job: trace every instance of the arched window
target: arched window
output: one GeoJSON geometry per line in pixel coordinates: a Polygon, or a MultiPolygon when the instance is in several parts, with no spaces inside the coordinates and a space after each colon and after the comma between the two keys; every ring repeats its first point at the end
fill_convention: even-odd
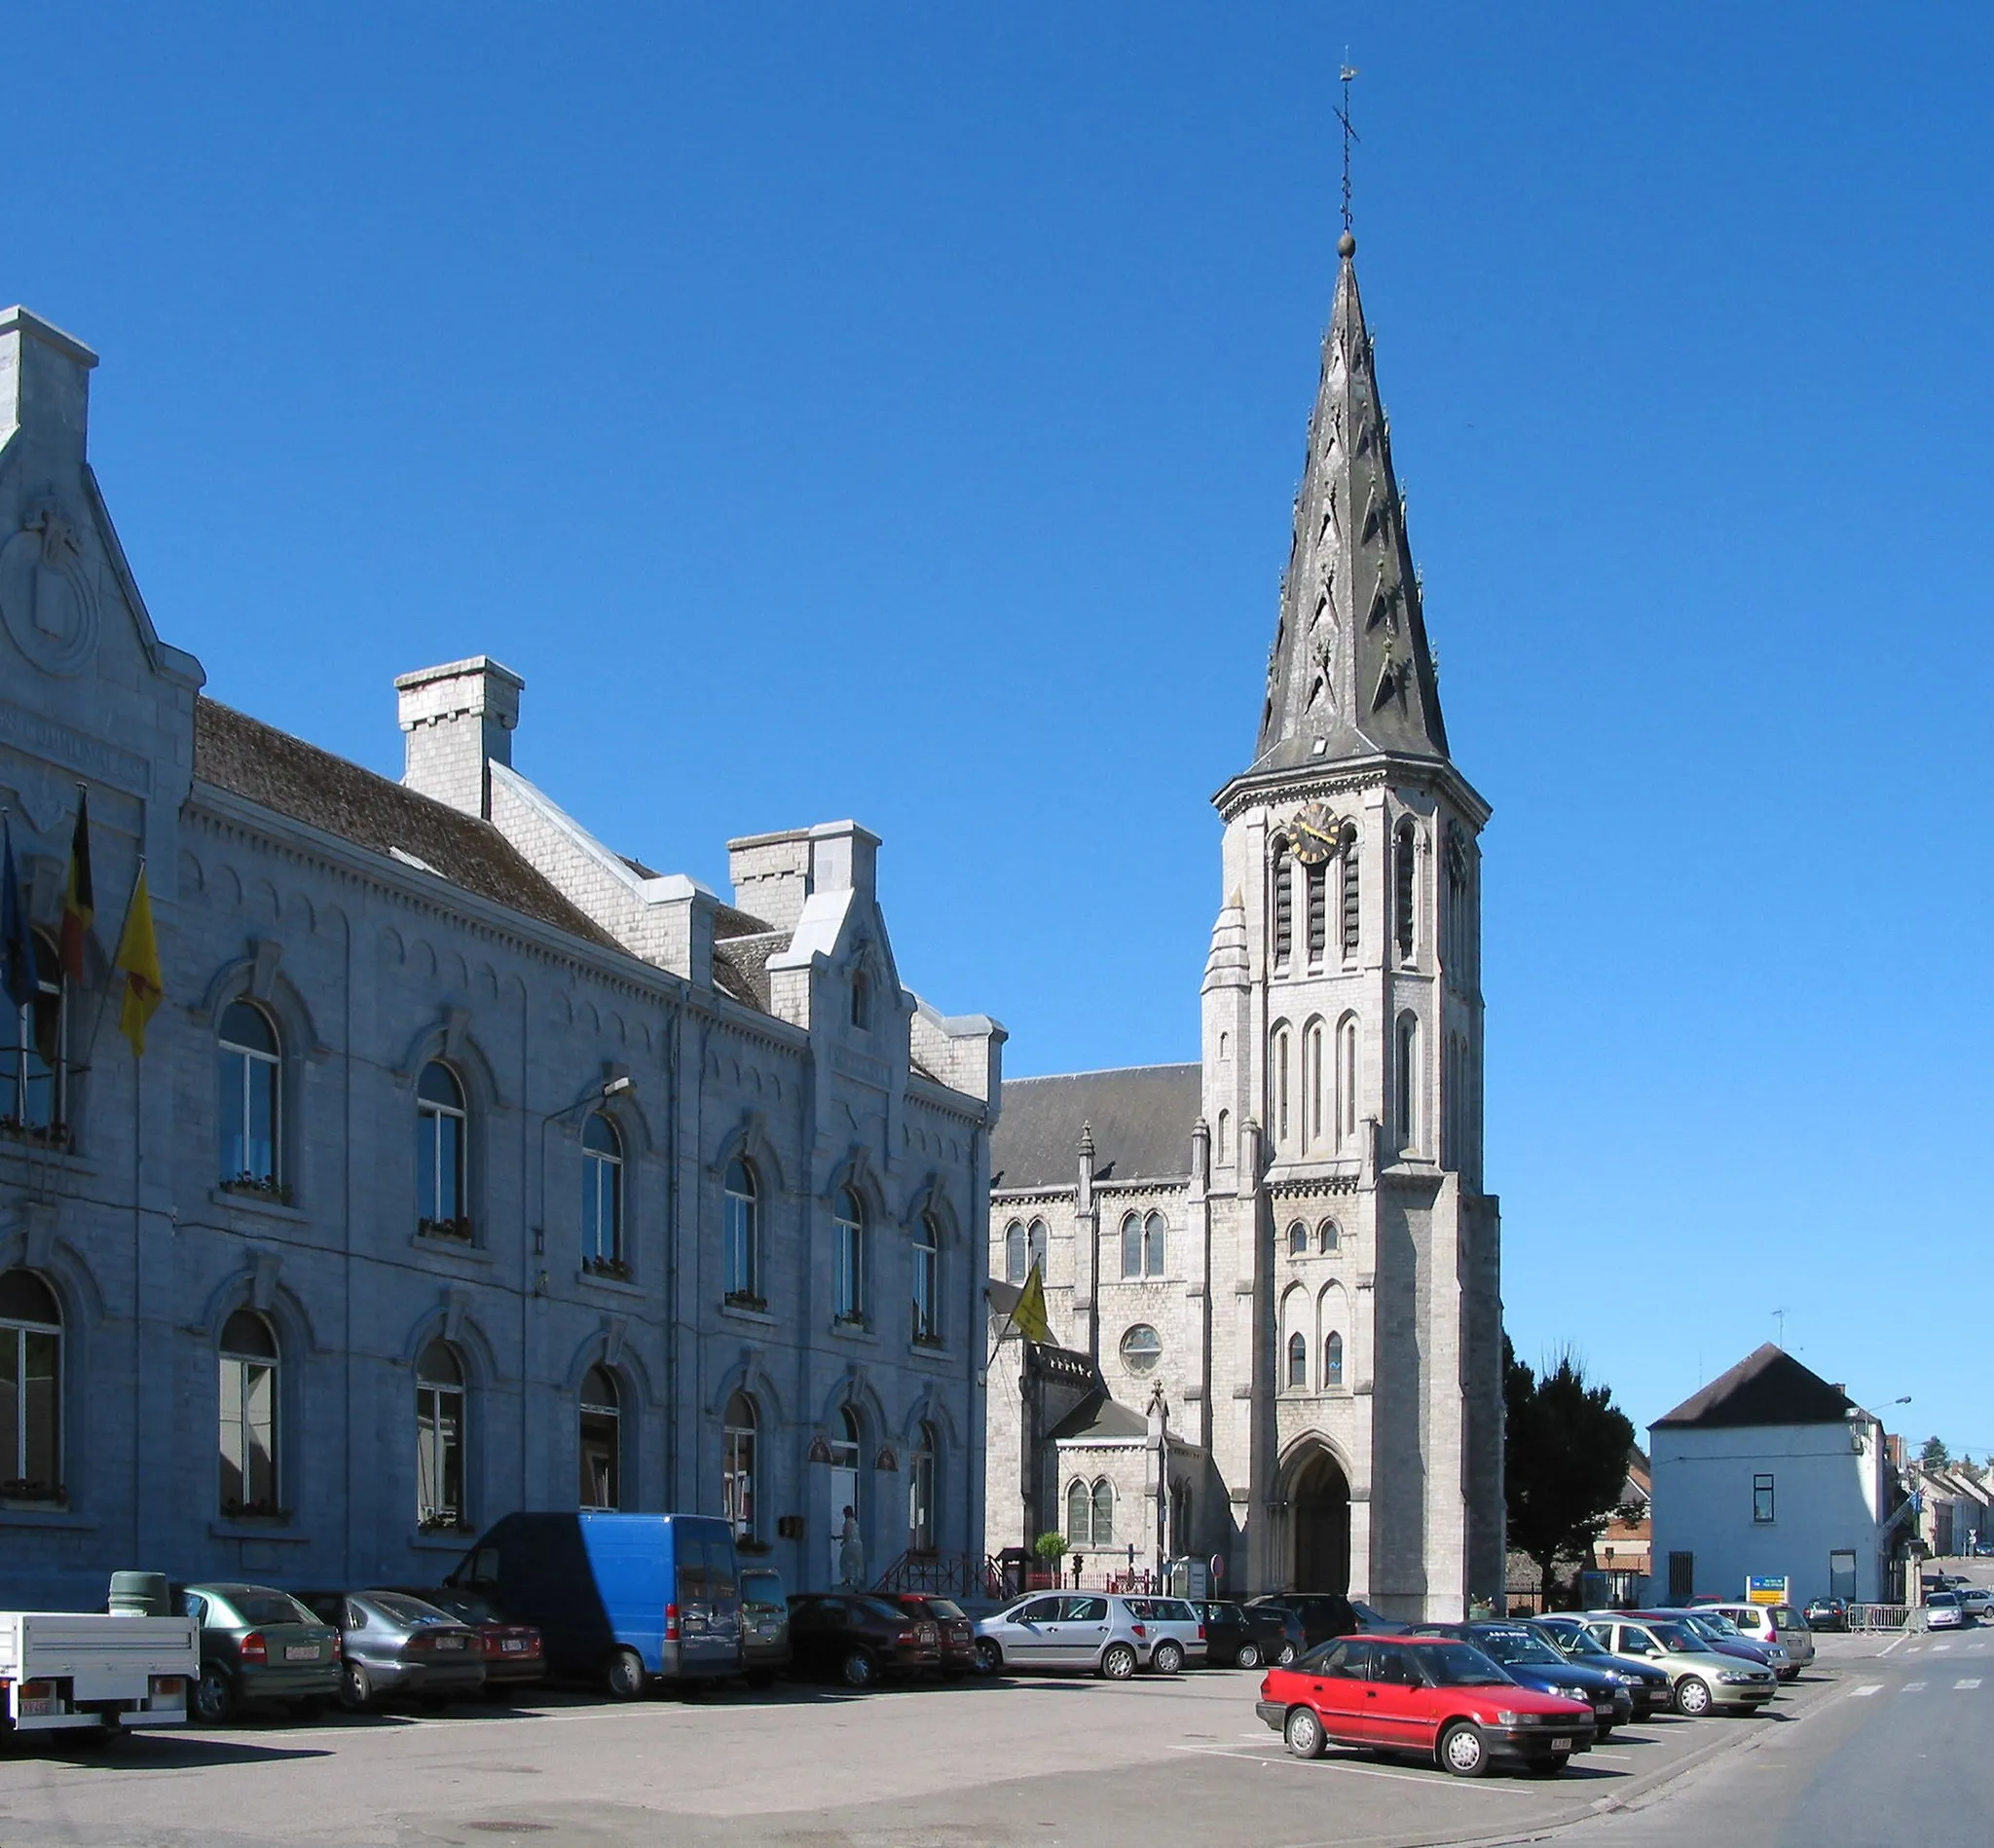
{"type": "Polygon", "coordinates": [[[621,1140],[613,1124],[602,1112],[593,1112],[584,1120],[582,1141],[582,1198],[581,1201],[582,1268],[612,1275],[628,1275],[623,1249],[622,1198],[623,1158],[621,1140]]]}
{"type": "Polygon", "coordinates": [[[1408,819],[1401,821],[1395,833],[1394,850],[1394,894],[1395,937],[1400,957],[1407,958],[1413,954],[1415,943],[1415,914],[1417,884],[1417,837],[1413,823],[1408,819]]]}
{"type": "Polygon", "coordinates": [[[62,1325],[58,1302],[40,1275],[18,1268],[0,1275],[0,1495],[22,1500],[59,1500],[63,1495],[60,1438],[61,1349],[62,1325]]]}
{"type": "Polygon", "coordinates": [[[1340,1333],[1332,1332],[1325,1338],[1324,1349],[1323,1381],[1326,1387],[1341,1387],[1344,1382],[1344,1343],[1340,1333]]]}
{"type": "Polygon", "coordinates": [[[579,1506],[585,1510],[613,1510],[620,1507],[620,1397],[615,1380],[605,1367],[593,1365],[584,1377],[579,1397],[579,1506]]]}
{"type": "Polygon", "coordinates": [[[865,1319],[865,1224],[863,1203],[851,1189],[843,1189],[838,1192],[834,1213],[834,1315],[840,1321],[862,1323],[865,1319]]]}
{"type": "Polygon", "coordinates": [[[1143,1224],[1143,1272],[1146,1276],[1161,1277],[1165,1274],[1166,1222],[1162,1212],[1152,1211],[1146,1217],[1143,1224]]]}
{"type": "Polygon", "coordinates": [[[938,1446],[934,1427],[925,1421],[918,1425],[915,1445],[908,1461],[908,1549],[921,1554],[935,1550],[935,1494],[938,1446]]]}
{"type": "Polygon", "coordinates": [[[280,1193],[280,1044],[275,1024],[257,1005],[240,1000],[225,1009],[217,1032],[220,1146],[219,1169],[222,1186],[262,1192],[280,1193]]]}
{"type": "Polygon", "coordinates": [[[1139,1376],[1146,1375],[1155,1369],[1161,1357],[1162,1344],[1157,1330],[1149,1324],[1139,1322],[1126,1330],[1120,1343],[1120,1352],[1123,1363],[1129,1373],[1139,1376]]]}
{"type": "Polygon", "coordinates": [[[1276,1149],[1285,1152],[1288,1146],[1290,1096],[1290,1060],[1291,1031],[1284,1021],[1276,1026],[1271,1038],[1270,1077],[1274,1141],[1276,1149]]]}
{"type": "Polygon", "coordinates": [[[1092,1509],[1091,1534],[1091,1545],[1097,1548],[1114,1544],[1115,1498],[1113,1486],[1105,1477],[1093,1483],[1090,1497],[1092,1509]]]}
{"type": "Polygon", "coordinates": [[[1066,1534],[1071,1546],[1078,1548],[1091,1545],[1091,1498],[1089,1484],[1076,1478],[1069,1486],[1066,1497],[1066,1534]]]}
{"type": "Polygon", "coordinates": [[[852,1026],[861,1029],[868,1029],[870,1022],[870,980],[864,970],[855,970],[851,978],[850,998],[851,1002],[850,1016],[852,1026]]]}
{"type": "Polygon", "coordinates": [[[1306,869],[1308,959],[1311,968],[1319,968],[1323,962],[1327,943],[1327,885],[1329,869],[1326,862],[1318,862],[1306,869]]]}
{"type": "Polygon", "coordinates": [[[1356,1122],[1357,1056],[1357,1024],[1354,1016],[1346,1016],[1339,1023],[1336,1042],[1336,1132],[1340,1146],[1355,1135],[1356,1122]]]}
{"type": "Polygon", "coordinates": [[[1408,1151],[1417,1150],[1420,1142],[1419,1109],[1421,1098],[1421,1077],[1419,1067],[1419,1023],[1416,1016],[1408,1012],[1399,1017],[1395,1038],[1395,1125],[1400,1148],[1408,1151]]]}
{"type": "Polygon", "coordinates": [[[723,1412],[722,1510],[738,1539],[752,1539],[756,1536],[757,1412],[752,1397],[738,1390],[730,1395],[723,1412]]]}
{"type": "Polygon", "coordinates": [[[463,1367],[453,1346],[439,1337],[428,1342],[417,1361],[417,1511],[419,1526],[426,1530],[454,1530],[467,1525],[464,1497],[465,1479],[466,1398],[463,1367]]]}
{"type": "Polygon", "coordinates": [[[31,934],[35,992],[26,1004],[18,1008],[3,1003],[11,1027],[0,1054],[0,1116],[41,1139],[67,1141],[67,1011],[58,951],[39,931],[31,934]]]}
{"type": "Polygon", "coordinates": [[[1028,1275],[1027,1238],[1025,1227],[1015,1220],[1006,1230],[1005,1238],[1004,1275],[1006,1282],[1022,1285],[1028,1275]]]}
{"type": "Polygon", "coordinates": [[[1345,960],[1352,959],[1359,953],[1361,910],[1360,902],[1360,874],[1357,832],[1354,826],[1347,824],[1341,834],[1339,846],[1342,907],[1341,922],[1341,949],[1345,960]]]}
{"type": "Polygon", "coordinates": [[[1230,1165],[1233,1160],[1231,1113],[1226,1109],[1220,1109],[1217,1120],[1217,1164],[1221,1166],[1230,1165]]]}
{"type": "Polygon", "coordinates": [[[1130,1211],[1125,1217],[1122,1229],[1122,1273],[1125,1279],[1141,1277],[1143,1260],[1141,1216],[1130,1211]]]}
{"type": "Polygon", "coordinates": [[[1314,1148],[1324,1141],[1325,1036],[1323,1023],[1319,1019],[1311,1021],[1306,1030],[1304,1045],[1304,1082],[1303,1109],[1305,1116],[1304,1144],[1314,1148]]]}
{"type": "Polygon", "coordinates": [[[725,1294],[729,1301],[755,1308],[762,1307],[758,1259],[758,1191],[756,1174],[746,1160],[736,1156],[726,1166],[723,1183],[725,1294]]]}
{"type": "Polygon", "coordinates": [[[1300,1256],[1307,1255],[1309,1248],[1309,1230],[1306,1223],[1298,1220],[1289,1227],[1287,1235],[1287,1248],[1290,1256],[1300,1256]]]}
{"type": "Polygon", "coordinates": [[[1030,1225],[1027,1241],[1028,1266],[1036,1266],[1043,1280],[1047,1277],[1049,1232],[1045,1220],[1035,1218],[1030,1225]]]}
{"type": "Polygon", "coordinates": [[[278,1349],[274,1331],[265,1317],[250,1309],[239,1309],[229,1317],[222,1330],[219,1350],[219,1420],[220,1511],[224,1516],[274,1515],[279,1511],[277,1461],[277,1410],[278,1349]]]}
{"type": "Polygon", "coordinates": [[[1287,1386],[1292,1390],[1306,1389],[1308,1383],[1308,1345],[1304,1335],[1299,1330],[1290,1336],[1287,1346],[1287,1386]]]}
{"type": "Polygon", "coordinates": [[[1287,969],[1291,961],[1293,942],[1293,862],[1288,842],[1281,837],[1274,842],[1272,871],[1274,962],[1276,971],[1287,969]]]}
{"type": "Polygon", "coordinates": [[[454,1072],[444,1062],[432,1060],[423,1068],[417,1091],[417,1207],[419,1232],[467,1238],[470,1228],[464,1197],[466,1139],[466,1113],[462,1089],[454,1072]]]}
{"type": "Polygon", "coordinates": [[[912,1251],[912,1337],[916,1342],[934,1346],[941,1345],[940,1303],[940,1246],[939,1228],[933,1215],[923,1212],[917,1219],[914,1230],[912,1251]]]}
{"type": "Polygon", "coordinates": [[[1333,1220],[1324,1220],[1318,1230],[1319,1252],[1326,1255],[1333,1254],[1339,1251],[1341,1243],[1340,1229],[1333,1220]]]}

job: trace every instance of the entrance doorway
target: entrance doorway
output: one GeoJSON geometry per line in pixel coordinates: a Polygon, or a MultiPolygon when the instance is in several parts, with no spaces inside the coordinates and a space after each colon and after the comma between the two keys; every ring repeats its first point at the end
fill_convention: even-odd
{"type": "Polygon", "coordinates": [[[1292,1586],[1298,1591],[1348,1594],[1350,1569],[1350,1497],[1348,1482],[1337,1460],[1326,1449],[1311,1448],[1291,1464],[1291,1485],[1288,1496],[1293,1545],[1292,1586]]]}

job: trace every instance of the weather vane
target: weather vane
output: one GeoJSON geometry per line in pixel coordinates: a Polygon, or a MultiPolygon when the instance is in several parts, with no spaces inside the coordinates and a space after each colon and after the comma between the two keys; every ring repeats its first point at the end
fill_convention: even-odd
{"type": "Polygon", "coordinates": [[[1336,112],[1343,133],[1342,215],[1345,234],[1350,234],[1352,227],[1351,199],[1351,152],[1353,144],[1359,141],[1350,117],[1350,83],[1359,73],[1357,68],[1348,63],[1348,47],[1341,69],[1343,104],[1336,112]]]}

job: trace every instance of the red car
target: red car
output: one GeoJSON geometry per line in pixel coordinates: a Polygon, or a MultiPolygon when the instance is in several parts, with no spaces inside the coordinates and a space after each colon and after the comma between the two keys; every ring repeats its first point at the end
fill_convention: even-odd
{"type": "Polygon", "coordinates": [[[1325,1645],[1287,1668],[1274,1668],[1264,1677],[1256,1712],[1299,1758],[1317,1758],[1329,1743],[1420,1755],[1459,1777],[1482,1776],[1497,1758],[1519,1761],[1533,1772],[1551,1774],[1563,1769],[1572,1753],[1589,1751],[1595,1731],[1590,1706],[1520,1686],[1491,1658],[1469,1645],[1447,1638],[1357,1636],[1325,1645]]]}
{"type": "Polygon", "coordinates": [[[974,1626],[963,1609],[950,1599],[924,1593],[904,1592],[884,1595],[887,1602],[897,1605],[916,1620],[934,1623],[939,1634],[942,1671],[944,1677],[952,1678],[969,1673],[976,1667],[974,1626]]]}
{"type": "Polygon", "coordinates": [[[404,1594],[426,1602],[478,1630],[486,1673],[485,1684],[488,1694],[496,1694],[501,1687],[542,1682],[548,1677],[541,1634],[536,1627],[509,1622],[485,1597],[475,1591],[449,1587],[405,1590],[404,1594]]]}

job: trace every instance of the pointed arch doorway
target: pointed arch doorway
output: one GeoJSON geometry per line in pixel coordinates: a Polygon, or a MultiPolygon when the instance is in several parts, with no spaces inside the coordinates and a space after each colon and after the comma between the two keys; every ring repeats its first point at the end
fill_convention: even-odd
{"type": "Polygon", "coordinates": [[[1334,1456],[1324,1447],[1311,1443],[1290,1461],[1287,1498],[1292,1551],[1290,1584],[1297,1591],[1348,1594],[1350,1574],[1350,1493],[1348,1478],[1334,1456]]]}

